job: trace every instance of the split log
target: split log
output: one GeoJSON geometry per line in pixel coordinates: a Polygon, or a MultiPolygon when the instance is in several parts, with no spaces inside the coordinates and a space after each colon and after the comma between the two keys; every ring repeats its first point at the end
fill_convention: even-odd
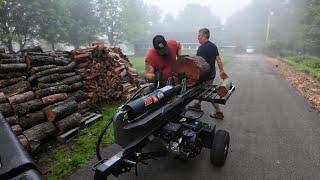
{"type": "Polygon", "coordinates": [[[82,101],[88,98],[87,94],[83,91],[81,90],[79,90],[75,92],[69,94],[70,99],[72,99],[78,102],[82,101]]]}
{"type": "Polygon", "coordinates": [[[18,116],[9,116],[11,117],[7,117],[6,120],[8,123],[9,124],[11,125],[18,124],[18,116]]]}
{"type": "Polygon", "coordinates": [[[12,126],[11,127],[12,130],[16,136],[20,135],[22,133],[22,129],[20,125],[17,124],[12,126]]]}
{"type": "Polygon", "coordinates": [[[18,63],[20,64],[0,64],[0,72],[16,72],[27,71],[27,65],[23,63],[18,63]]]}
{"type": "Polygon", "coordinates": [[[73,114],[68,116],[61,120],[56,122],[57,130],[58,134],[61,134],[68,131],[68,130],[72,129],[76,127],[79,127],[81,125],[81,121],[79,121],[83,118],[81,114],[77,113],[75,113],[73,114]]]}
{"type": "Polygon", "coordinates": [[[35,95],[33,91],[29,91],[21,94],[18,94],[14,96],[9,97],[8,100],[10,103],[12,105],[21,103],[35,99],[36,96],[35,95]]]}
{"type": "Polygon", "coordinates": [[[15,58],[1,59],[0,60],[0,64],[17,64],[24,63],[25,62],[23,58],[17,57],[15,58]]]}
{"type": "Polygon", "coordinates": [[[38,87],[39,89],[43,89],[57,86],[63,85],[63,84],[59,82],[55,82],[53,83],[38,83],[38,87]]]}
{"type": "Polygon", "coordinates": [[[51,88],[42,89],[35,91],[36,96],[39,98],[40,98],[51,95],[61,93],[65,93],[71,91],[71,87],[67,85],[59,85],[61,86],[49,87],[51,88]]]}
{"type": "Polygon", "coordinates": [[[29,74],[26,72],[11,72],[9,73],[0,73],[0,79],[5,79],[18,78],[23,76],[27,76],[29,74]]]}
{"type": "Polygon", "coordinates": [[[90,105],[91,101],[89,98],[88,100],[82,101],[78,103],[78,109],[79,111],[87,108],[90,108],[91,104],[90,105]]]}
{"type": "Polygon", "coordinates": [[[29,56],[26,61],[29,67],[39,66],[50,65],[64,66],[69,64],[71,62],[69,58],[62,57],[44,56],[29,56]]]}
{"type": "Polygon", "coordinates": [[[3,115],[5,117],[9,117],[7,116],[13,115],[13,110],[10,104],[8,103],[3,103],[1,104],[0,105],[0,111],[3,115]]]}
{"type": "Polygon", "coordinates": [[[173,74],[172,72],[175,82],[179,81],[178,80],[178,74],[183,73],[185,74],[187,82],[187,87],[190,87],[202,82],[206,81],[211,72],[210,71],[210,67],[208,63],[201,57],[197,56],[191,57],[192,56],[187,56],[175,62],[173,69],[173,74]]]}
{"type": "Polygon", "coordinates": [[[76,74],[75,72],[71,72],[71,73],[58,74],[58,73],[53,74],[41,77],[42,78],[37,79],[38,82],[45,83],[53,83],[64,79],[67,78],[75,76],[76,74]]]}
{"type": "Polygon", "coordinates": [[[38,149],[38,148],[41,144],[42,141],[55,134],[56,130],[56,129],[53,123],[51,122],[44,122],[29,129],[25,131],[23,131],[23,134],[27,139],[30,145],[31,151],[33,152],[38,149]]]}
{"type": "Polygon", "coordinates": [[[81,60],[79,61],[84,60],[91,59],[92,57],[92,53],[88,52],[87,53],[79,54],[74,56],[75,61],[76,60],[81,60]]]}
{"type": "Polygon", "coordinates": [[[41,77],[52,74],[57,73],[65,73],[72,72],[76,66],[76,64],[77,63],[73,62],[71,63],[66,66],[60,66],[50,69],[46,69],[48,70],[41,71],[35,74],[34,74],[28,78],[29,82],[34,83],[35,83],[36,80],[41,77]]]}
{"type": "Polygon", "coordinates": [[[65,103],[52,108],[46,108],[45,111],[46,116],[48,120],[49,121],[53,121],[61,119],[77,111],[77,102],[73,100],[72,101],[68,101],[65,103]]]}
{"type": "Polygon", "coordinates": [[[44,106],[41,100],[39,99],[34,99],[36,100],[26,101],[28,102],[18,104],[13,106],[14,109],[16,114],[19,116],[25,115],[25,114],[36,111],[41,110],[44,106]]]}
{"type": "Polygon", "coordinates": [[[6,103],[8,101],[4,93],[2,92],[0,92],[0,103],[6,103]]]}
{"type": "Polygon", "coordinates": [[[19,77],[20,78],[16,78],[5,80],[1,80],[0,83],[0,88],[3,88],[17,83],[23,80],[25,80],[25,78],[19,77]]]}
{"type": "Polygon", "coordinates": [[[40,111],[35,112],[30,114],[27,114],[19,118],[17,122],[21,127],[23,130],[28,129],[34,126],[44,122],[46,121],[46,118],[44,112],[40,111]]]}
{"type": "Polygon", "coordinates": [[[75,83],[70,86],[72,91],[75,91],[83,88],[84,87],[84,83],[82,82],[78,82],[76,83],[75,83]]]}
{"type": "Polygon", "coordinates": [[[22,82],[19,82],[10,86],[8,86],[4,88],[0,89],[0,91],[1,91],[8,97],[10,97],[18,94],[23,93],[27,91],[31,90],[32,87],[31,86],[29,82],[25,81],[20,81],[22,82]]]}
{"type": "Polygon", "coordinates": [[[58,93],[60,94],[55,94],[41,98],[42,101],[45,106],[53,104],[60,101],[66,100],[68,97],[69,96],[65,93],[58,93]]]}
{"type": "Polygon", "coordinates": [[[29,142],[28,141],[26,137],[22,134],[23,135],[20,135],[17,137],[20,142],[25,149],[25,150],[29,152],[30,150],[29,142]]]}
{"type": "Polygon", "coordinates": [[[217,90],[217,94],[221,97],[223,97],[227,95],[229,90],[230,90],[230,89],[232,85],[231,80],[228,78],[224,80],[223,81],[218,87],[217,90]]]}
{"type": "Polygon", "coordinates": [[[44,65],[46,66],[42,66],[32,67],[31,70],[32,75],[33,74],[46,70],[51,69],[57,67],[56,65],[44,65]]]}
{"type": "Polygon", "coordinates": [[[65,79],[64,79],[60,82],[67,85],[71,85],[75,83],[79,82],[83,80],[82,76],[78,75],[74,75],[76,76],[69,77],[65,79]]]}

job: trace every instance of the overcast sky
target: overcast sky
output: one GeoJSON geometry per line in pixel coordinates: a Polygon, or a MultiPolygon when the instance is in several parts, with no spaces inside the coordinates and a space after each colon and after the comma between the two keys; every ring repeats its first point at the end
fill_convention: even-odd
{"type": "Polygon", "coordinates": [[[183,9],[185,5],[191,3],[195,3],[203,5],[209,7],[214,14],[220,17],[220,18],[223,24],[224,23],[226,19],[232,15],[233,13],[249,4],[252,0],[144,0],[147,4],[156,5],[160,7],[164,14],[170,14],[175,16],[179,11],[183,9]]]}

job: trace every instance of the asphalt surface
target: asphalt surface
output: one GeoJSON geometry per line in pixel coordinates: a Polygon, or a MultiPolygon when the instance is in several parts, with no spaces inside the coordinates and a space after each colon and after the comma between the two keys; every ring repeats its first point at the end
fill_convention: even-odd
{"type": "MultiPolygon", "coordinates": [[[[229,154],[224,167],[220,168],[213,167],[210,163],[209,150],[204,150],[197,158],[187,161],[183,161],[168,157],[162,158],[157,161],[149,161],[149,166],[139,165],[139,177],[134,176],[134,171],[120,176],[118,179],[123,180],[175,180],[179,179],[188,180],[202,179],[200,180],[226,179],[320,179],[320,115],[318,111],[313,108],[305,98],[301,96],[295,88],[291,87],[287,81],[270,65],[261,56],[247,55],[238,55],[227,65],[226,71],[231,78],[236,88],[235,92],[228,102],[223,108],[225,115],[225,120],[221,121],[211,119],[208,114],[212,112],[211,104],[205,103],[201,104],[205,114],[202,120],[208,122],[217,124],[218,129],[224,129],[230,132],[231,141],[229,154]]],[[[93,175],[90,164],[74,173],[69,179],[92,179],[93,175]]],[[[113,153],[109,151],[103,153],[108,154],[113,153]]],[[[112,177],[110,179],[116,179],[112,177]]]]}

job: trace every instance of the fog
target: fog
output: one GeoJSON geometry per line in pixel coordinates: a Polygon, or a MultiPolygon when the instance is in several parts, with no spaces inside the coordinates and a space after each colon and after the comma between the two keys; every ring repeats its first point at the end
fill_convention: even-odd
{"type": "Polygon", "coordinates": [[[199,29],[205,27],[209,28],[212,34],[212,39],[219,47],[232,46],[238,51],[248,46],[253,46],[258,50],[275,54],[291,53],[302,54],[312,54],[319,55],[320,41],[320,5],[318,1],[310,0],[301,1],[297,0],[203,0],[100,0],[57,0],[53,1],[39,0],[30,1],[12,0],[0,0],[0,46],[5,48],[12,52],[29,46],[41,44],[53,50],[58,49],[66,49],[66,47],[84,47],[95,41],[102,41],[107,44],[114,45],[124,45],[132,50],[138,43],[149,43],[155,34],[164,34],[167,38],[171,38],[188,43],[197,43],[196,35],[199,29]]]}

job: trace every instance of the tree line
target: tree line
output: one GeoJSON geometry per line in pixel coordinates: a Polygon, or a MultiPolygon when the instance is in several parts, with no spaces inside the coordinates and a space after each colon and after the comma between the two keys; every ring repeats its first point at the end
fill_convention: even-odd
{"type": "Polygon", "coordinates": [[[19,49],[23,49],[27,43],[36,40],[44,40],[50,44],[54,51],[56,43],[63,43],[74,46],[76,48],[83,45],[88,45],[89,43],[102,37],[107,37],[110,44],[117,44],[121,42],[132,42],[147,32],[151,25],[150,21],[151,17],[148,16],[149,8],[144,4],[142,0],[0,0],[0,44],[8,48],[10,52],[14,51],[13,45],[18,43],[19,49]]]}

